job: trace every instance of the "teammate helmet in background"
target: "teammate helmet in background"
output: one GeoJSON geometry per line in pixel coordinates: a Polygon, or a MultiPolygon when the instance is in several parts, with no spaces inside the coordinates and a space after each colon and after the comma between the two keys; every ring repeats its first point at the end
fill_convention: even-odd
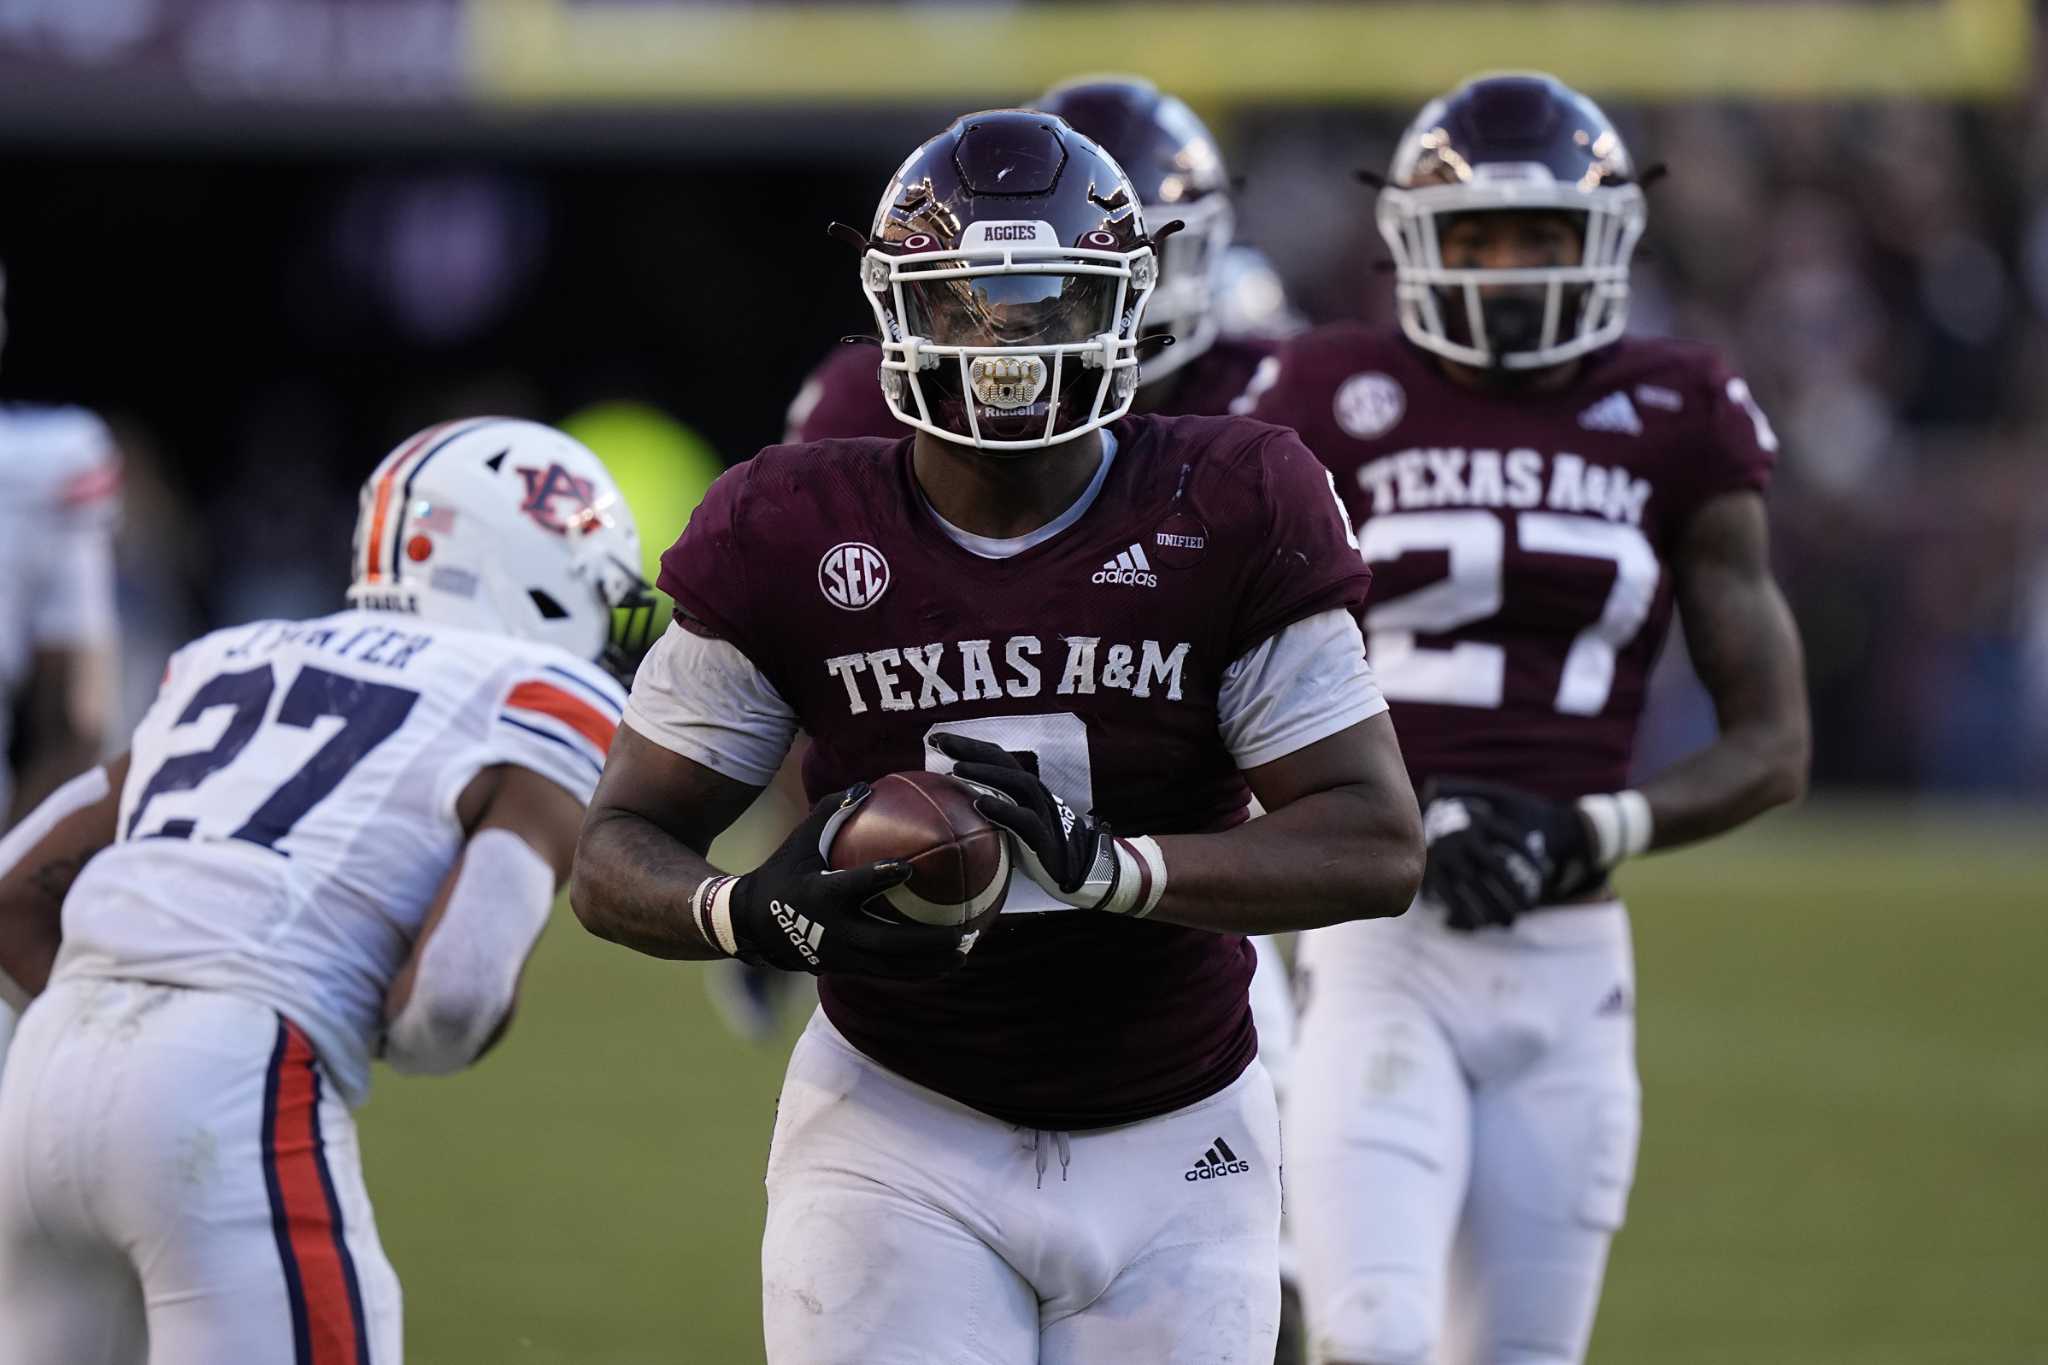
{"type": "Polygon", "coordinates": [[[435,425],[398,444],[363,485],[353,545],[353,580],[347,600],[358,608],[412,611],[433,621],[553,644],[629,680],[655,628],[634,519],[610,474],[589,448],[550,426],[523,420],[483,417],[435,425]]]}
{"type": "Polygon", "coordinates": [[[1628,152],[1614,126],[1594,102],[1545,74],[1518,73],[1481,76],[1425,106],[1401,139],[1378,203],[1378,226],[1395,257],[1399,322],[1414,344],[1464,365],[1522,370],[1556,366],[1619,339],[1626,325],[1629,261],[1646,222],[1645,201],[1628,152]],[[1504,211],[1564,212],[1577,222],[1582,248],[1577,265],[1518,269],[1449,269],[1443,263],[1439,244],[1445,221],[1471,212],[1504,211]]]}
{"type": "Polygon", "coordinates": [[[1181,219],[1183,228],[1160,243],[1160,280],[1147,308],[1144,336],[1171,335],[1174,344],[1148,356],[1142,367],[1140,384],[1159,380],[1197,358],[1212,345],[1221,329],[1217,304],[1225,255],[1234,233],[1234,214],[1223,159],[1209,130],[1186,104],[1137,76],[1105,75],[1077,78],[1054,86],[1035,103],[1039,110],[1056,115],[1107,151],[1126,173],[1150,223],[1181,219]]]}
{"type": "Polygon", "coordinates": [[[967,115],[910,154],[882,196],[861,264],[863,287],[879,323],[883,356],[879,377],[892,413],[910,427],[992,451],[1025,450],[1059,444],[1097,429],[1129,411],[1137,383],[1137,331],[1157,278],[1157,259],[1134,188],[1112,157],[1057,117],[1033,111],[1003,110],[967,115]]]}

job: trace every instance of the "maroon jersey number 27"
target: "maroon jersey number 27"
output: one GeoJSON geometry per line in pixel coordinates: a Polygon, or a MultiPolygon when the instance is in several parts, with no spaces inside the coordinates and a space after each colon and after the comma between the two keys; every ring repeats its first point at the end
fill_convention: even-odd
{"type": "Polygon", "coordinates": [[[1687,343],[1626,339],[1588,357],[1569,386],[1533,393],[1478,391],[1456,384],[1428,357],[1392,331],[1338,324],[1297,339],[1254,380],[1252,416],[1294,427],[1333,473],[1357,523],[1361,548],[1376,573],[1366,620],[1368,648],[1418,790],[1432,774],[1490,778],[1560,799],[1625,786],[1650,668],[1672,617],[1669,562],[1694,511],[1720,492],[1766,487],[1778,442],[1745,385],[1708,349],[1687,343]]]}

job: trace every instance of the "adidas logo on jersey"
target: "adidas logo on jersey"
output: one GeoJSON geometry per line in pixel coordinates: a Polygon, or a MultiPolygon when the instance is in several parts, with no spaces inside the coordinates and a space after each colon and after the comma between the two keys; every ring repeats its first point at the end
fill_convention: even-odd
{"type": "Polygon", "coordinates": [[[822,941],[825,927],[794,911],[778,900],[771,900],[770,907],[773,917],[787,938],[798,950],[809,964],[815,967],[821,965],[817,950],[822,941]]]}
{"type": "Polygon", "coordinates": [[[1152,588],[1157,586],[1157,576],[1153,572],[1141,544],[1135,542],[1108,562],[1090,578],[1092,583],[1152,588]]]}
{"type": "Polygon", "coordinates": [[[1204,1155],[1184,1174],[1184,1180],[1191,1182],[1221,1178],[1231,1174],[1249,1172],[1249,1163],[1237,1157],[1224,1139],[1219,1136],[1204,1155]]]}
{"type": "Polygon", "coordinates": [[[1643,429],[1637,410],[1625,392],[1614,391],[1579,414],[1578,422],[1581,427],[1590,430],[1618,432],[1634,436],[1641,435],[1643,429]]]}

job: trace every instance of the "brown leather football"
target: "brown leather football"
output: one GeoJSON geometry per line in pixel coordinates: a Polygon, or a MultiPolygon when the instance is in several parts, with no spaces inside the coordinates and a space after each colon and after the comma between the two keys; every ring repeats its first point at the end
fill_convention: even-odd
{"type": "Polygon", "coordinates": [[[956,778],[935,772],[920,771],[889,774],[872,783],[872,793],[833,834],[826,859],[836,869],[885,860],[908,861],[914,870],[908,881],[884,893],[890,907],[908,919],[927,924],[979,928],[1000,911],[1009,884],[1011,861],[1005,836],[974,809],[975,792],[956,778]]]}

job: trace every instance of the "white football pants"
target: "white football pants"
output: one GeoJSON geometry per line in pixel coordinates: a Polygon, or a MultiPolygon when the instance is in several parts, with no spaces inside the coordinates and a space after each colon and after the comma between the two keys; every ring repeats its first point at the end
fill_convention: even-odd
{"type": "Polygon", "coordinates": [[[1278,1326],[1279,1133],[1270,1081],[1256,1062],[1231,1086],[1189,1107],[1138,1123],[1070,1134],[1021,1128],[972,1110],[886,1070],[852,1048],[819,1013],[795,1048],[782,1092],[767,1173],[768,1211],[762,1254],[764,1320],[768,1365],[1271,1365],[1278,1326]]]}
{"type": "Polygon", "coordinates": [[[1450,931],[1439,908],[1421,901],[1403,917],[1341,925],[1304,934],[1297,951],[1306,996],[1286,1117],[1292,1222],[1299,1247],[1312,1360],[1350,1365],[1575,1365],[1587,1351],[1610,1240],[1623,1221],[1639,1138],[1640,1092],[1634,1061],[1634,970],[1626,910],[1617,901],[1537,912],[1505,930],[1450,931]]]}
{"type": "Polygon", "coordinates": [[[268,1008],[230,995],[127,981],[59,978],[22,1016],[0,1097],[0,1365],[397,1365],[402,1351],[399,1284],[379,1245],[361,1175],[353,1120],[328,1083],[305,1037],[268,1008]]]}

